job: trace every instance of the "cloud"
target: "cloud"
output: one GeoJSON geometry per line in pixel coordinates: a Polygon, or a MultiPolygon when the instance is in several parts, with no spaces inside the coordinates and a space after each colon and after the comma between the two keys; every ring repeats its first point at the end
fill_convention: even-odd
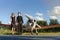
{"type": "Polygon", "coordinates": [[[49,15],[60,16],[60,6],[55,6],[52,10],[48,11],[49,15]]]}
{"type": "Polygon", "coordinates": [[[35,19],[38,21],[43,20],[41,21],[45,21],[45,19],[43,17],[43,13],[37,12],[36,15],[35,19]]]}
{"type": "Polygon", "coordinates": [[[37,14],[36,12],[36,16],[43,16],[43,14],[38,12],[37,14]]]}
{"type": "Polygon", "coordinates": [[[57,19],[59,22],[60,24],[60,6],[56,6],[54,7],[50,10],[48,10],[48,14],[50,19],[57,19]]]}
{"type": "Polygon", "coordinates": [[[35,17],[36,20],[39,21],[41,20],[44,21],[44,18],[39,17],[35,17]]]}
{"type": "Polygon", "coordinates": [[[57,19],[57,17],[55,16],[50,16],[50,19],[57,19]]]}
{"type": "Polygon", "coordinates": [[[11,22],[7,23],[10,24],[11,24],[11,22]]]}
{"type": "Polygon", "coordinates": [[[54,7],[55,8],[51,11],[55,14],[58,15],[60,15],[60,6],[58,6],[54,7]]]}

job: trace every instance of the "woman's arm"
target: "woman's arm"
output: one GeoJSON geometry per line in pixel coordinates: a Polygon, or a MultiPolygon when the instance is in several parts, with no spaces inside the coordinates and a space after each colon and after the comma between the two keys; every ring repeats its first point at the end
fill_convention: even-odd
{"type": "Polygon", "coordinates": [[[11,15],[10,17],[10,23],[12,20],[11,15]]]}
{"type": "Polygon", "coordinates": [[[21,20],[23,24],[24,22],[23,21],[23,17],[21,15],[21,20]]]}

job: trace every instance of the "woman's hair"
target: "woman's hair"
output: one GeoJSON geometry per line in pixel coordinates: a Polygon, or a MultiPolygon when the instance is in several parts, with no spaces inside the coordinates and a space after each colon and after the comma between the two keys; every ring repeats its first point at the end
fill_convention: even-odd
{"type": "Polygon", "coordinates": [[[15,14],[12,12],[11,16],[13,16],[15,14]]]}

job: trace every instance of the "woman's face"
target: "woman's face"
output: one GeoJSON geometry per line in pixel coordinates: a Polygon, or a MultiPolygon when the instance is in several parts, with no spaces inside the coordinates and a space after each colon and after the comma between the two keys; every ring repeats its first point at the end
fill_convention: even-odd
{"type": "Polygon", "coordinates": [[[14,14],[13,15],[14,17],[14,14]]]}

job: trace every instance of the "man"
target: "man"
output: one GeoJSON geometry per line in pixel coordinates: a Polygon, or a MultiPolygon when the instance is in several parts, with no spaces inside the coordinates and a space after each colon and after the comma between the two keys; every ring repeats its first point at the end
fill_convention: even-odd
{"type": "Polygon", "coordinates": [[[22,35],[22,29],[23,19],[20,12],[18,12],[17,20],[18,26],[18,34],[21,35],[22,35]]]}

